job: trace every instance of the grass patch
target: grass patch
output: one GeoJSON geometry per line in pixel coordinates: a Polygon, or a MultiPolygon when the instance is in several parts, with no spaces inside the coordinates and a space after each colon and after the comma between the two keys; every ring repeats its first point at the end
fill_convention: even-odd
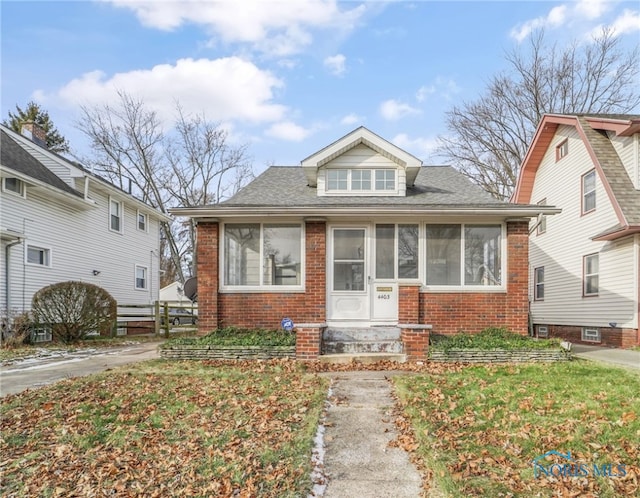
{"type": "MultiPolygon", "coordinates": [[[[409,419],[419,446],[417,450],[433,471],[439,487],[452,497],[481,496],[569,496],[583,495],[605,497],[638,496],[640,471],[640,376],[635,372],[578,361],[565,363],[533,364],[518,366],[470,366],[422,375],[398,377],[394,380],[401,403],[409,419]],[[535,477],[532,460],[552,450],[565,454],[570,451],[573,459],[586,465],[625,464],[626,477],[535,477]]],[[[547,459],[544,463],[567,463],[562,460],[547,459]]]]}
{"type": "Polygon", "coordinates": [[[560,349],[560,339],[537,339],[513,333],[505,328],[488,328],[476,334],[459,334],[451,336],[439,335],[431,335],[430,340],[430,348],[434,350],[448,351],[455,349],[467,349],[490,350],[500,349],[509,350],[534,349],[560,349]]]}
{"type": "Polygon", "coordinates": [[[5,397],[1,409],[0,451],[3,455],[1,496],[262,496],[307,496],[312,486],[310,479],[312,443],[328,387],[328,381],[304,370],[304,365],[290,361],[247,362],[167,362],[156,360],[87,377],[67,380],[39,389],[5,397]]]}
{"type": "Polygon", "coordinates": [[[232,346],[295,346],[296,337],[294,333],[283,330],[251,329],[232,327],[225,327],[227,328],[217,329],[205,336],[177,338],[168,340],[162,347],[169,347],[173,345],[197,345],[232,346]]]}

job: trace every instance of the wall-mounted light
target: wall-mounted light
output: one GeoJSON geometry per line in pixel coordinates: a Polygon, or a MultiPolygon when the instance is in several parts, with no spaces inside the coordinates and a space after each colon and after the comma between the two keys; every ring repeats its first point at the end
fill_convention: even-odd
{"type": "Polygon", "coordinates": [[[101,272],[102,271],[97,270],[93,270],[92,272],[94,276],[98,276],[101,272]]]}
{"type": "Polygon", "coordinates": [[[609,326],[613,328],[615,328],[617,326],[617,322],[609,322],[609,326]]]}

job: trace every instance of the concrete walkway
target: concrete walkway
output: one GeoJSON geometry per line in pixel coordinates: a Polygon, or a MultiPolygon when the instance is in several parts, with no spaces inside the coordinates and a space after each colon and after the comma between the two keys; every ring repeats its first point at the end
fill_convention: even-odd
{"type": "Polygon", "coordinates": [[[325,445],[324,471],[328,481],[323,497],[328,498],[363,497],[372,498],[418,498],[421,493],[421,476],[409,460],[408,454],[402,449],[388,446],[389,442],[396,438],[393,411],[394,402],[391,396],[391,387],[386,378],[393,373],[381,371],[358,371],[354,372],[336,372],[324,374],[332,378],[332,391],[326,417],[324,441],[325,445]]]}
{"type": "Polygon", "coordinates": [[[640,351],[634,351],[616,348],[609,348],[600,346],[596,346],[577,344],[573,344],[571,350],[574,356],[579,358],[602,362],[636,369],[640,369],[640,351]]]}

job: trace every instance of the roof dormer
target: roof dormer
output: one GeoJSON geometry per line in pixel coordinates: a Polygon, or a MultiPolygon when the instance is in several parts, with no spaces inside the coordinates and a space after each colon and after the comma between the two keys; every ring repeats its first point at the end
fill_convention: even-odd
{"type": "Polygon", "coordinates": [[[301,163],[309,186],[317,187],[317,196],[405,196],[407,186],[412,186],[423,162],[362,126],[342,138],[305,159],[301,163]]]}

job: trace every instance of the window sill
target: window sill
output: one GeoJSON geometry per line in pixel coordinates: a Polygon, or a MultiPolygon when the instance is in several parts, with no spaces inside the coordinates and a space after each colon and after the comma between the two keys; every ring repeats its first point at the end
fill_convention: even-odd
{"type": "Polygon", "coordinates": [[[296,293],[304,293],[305,289],[302,287],[277,286],[267,287],[262,287],[248,286],[246,287],[230,287],[220,288],[219,292],[225,294],[241,294],[250,293],[254,294],[261,293],[275,294],[296,293]]]}
{"type": "Polygon", "coordinates": [[[506,294],[507,290],[505,287],[499,286],[465,287],[459,286],[422,286],[420,290],[421,293],[488,293],[486,294],[495,293],[501,293],[506,294]]]}

